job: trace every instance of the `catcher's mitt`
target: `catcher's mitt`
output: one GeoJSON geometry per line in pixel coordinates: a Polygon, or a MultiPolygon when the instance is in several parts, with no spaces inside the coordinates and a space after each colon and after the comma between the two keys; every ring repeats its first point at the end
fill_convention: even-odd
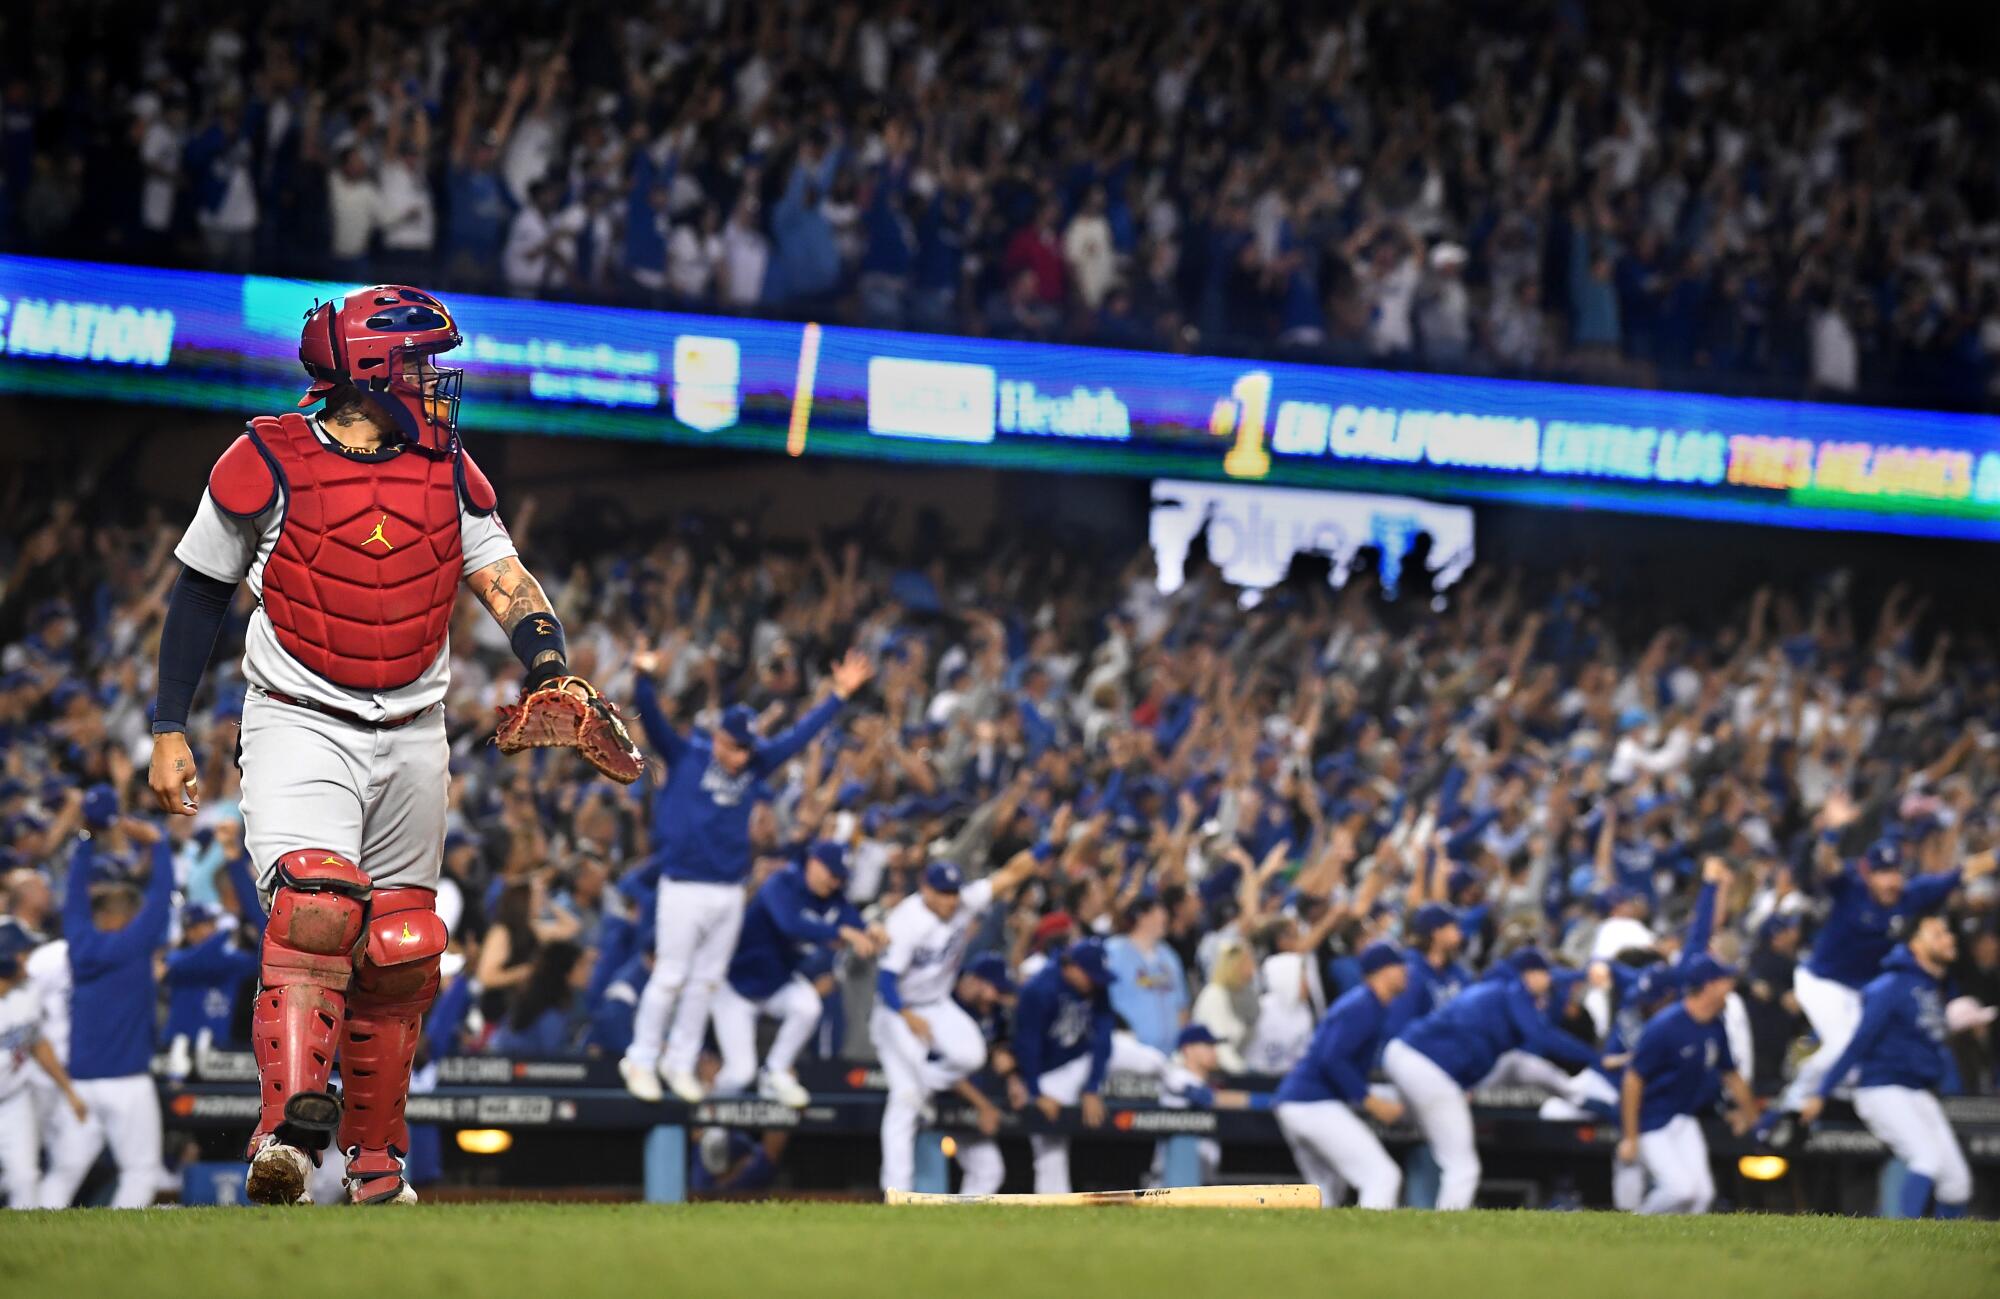
{"type": "Polygon", "coordinates": [[[625,785],[636,781],[644,770],[644,759],[632,739],[617,709],[583,678],[562,675],[525,695],[518,703],[500,707],[494,742],[503,753],[512,754],[531,747],[573,748],[603,774],[625,785]]]}

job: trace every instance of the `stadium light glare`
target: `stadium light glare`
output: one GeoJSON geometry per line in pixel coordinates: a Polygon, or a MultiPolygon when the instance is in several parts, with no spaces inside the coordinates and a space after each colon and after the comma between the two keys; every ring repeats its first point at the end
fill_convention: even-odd
{"type": "Polygon", "coordinates": [[[513,1143],[512,1133],[503,1129],[462,1129],[455,1134],[458,1148],[465,1153],[477,1155],[496,1155],[504,1153],[510,1149],[513,1143]]]}
{"type": "Polygon", "coordinates": [[[1785,1158],[1775,1155],[1745,1155],[1738,1160],[1738,1171],[1743,1177],[1751,1181],[1767,1182],[1779,1180],[1787,1174],[1789,1166],[1785,1158]]]}

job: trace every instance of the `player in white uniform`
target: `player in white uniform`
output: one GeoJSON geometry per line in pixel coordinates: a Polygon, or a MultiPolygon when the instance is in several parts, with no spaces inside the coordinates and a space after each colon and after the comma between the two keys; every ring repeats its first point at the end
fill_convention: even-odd
{"type": "Polygon", "coordinates": [[[314,383],[299,405],[327,404],[317,417],[257,418],[216,463],[196,514],[175,552],[183,567],[162,629],[150,785],[162,811],[192,816],[198,803],[194,760],[183,733],[194,694],[237,584],[246,582],[258,601],[246,629],[243,673],[249,685],[240,731],[244,841],[269,902],[253,1031],[263,1105],[251,1143],[247,1196],[255,1203],[293,1203],[330,1140],[346,1155],[349,1198],[362,1203],[414,1201],[402,1172],[408,1137],[403,1115],[422,1014],[436,996],[447,931],[435,908],[450,779],[443,702],[449,673],[448,622],[462,581],[499,621],[526,670],[524,695],[568,675],[562,626],[501,525],[493,489],[456,437],[460,370],[437,368],[434,357],[462,342],[451,312],[431,294],[404,286],[375,286],[314,307],[302,332],[300,358],[314,383]],[[336,1055],[341,1060],[344,1095],[326,1089],[336,1055]]]}
{"type": "Polygon", "coordinates": [[[889,1082],[881,1129],[882,1153],[880,1183],[884,1190],[912,1190],[916,1133],[924,1107],[931,1093],[949,1088],[979,1069],[987,1055],[982,1030],[951,996],[975,924],[995,899],[1009,898],[1051,855],[1046,846],[1021,852],[991,876],[966,886],[956,865],[939,859],[926,866],[918,892],[904,899],[886,917],[887,946],[878,966],[877,1001],[871,1013],[870,1036],[889,1082]]]}
{"type": "Polygon", "coordinates": [[[40,1156],[39,1124],[28,1080],[39,1072],[64,1099],[78,1123],[87,1118],[88,1110],[48,1041],[42,1036],[42,1011],[38,997],[26,977],[23,959],[33,947],[33,939],[17,921],[0,919],[0,1179],[11,1209],[28,1210],[38,1207],[40,1156]],[[29,1061],[40,1067],[38,1071],[29,1069],[29,1061]]]}
{"type": "MultiPolygon", "coordinates": [[[[66,1068],[69,1058],[72,983],[67,940],[57,939],[34,948],[24,961],[25,980],[35,994],[41,1013],[41,1036],[66,1068]]],[[[52,1157],[59,1112],[67,1103],[50,1076],[41,1071],[29,1071],[28,1084],[45,1154],[52,1157]]]]}

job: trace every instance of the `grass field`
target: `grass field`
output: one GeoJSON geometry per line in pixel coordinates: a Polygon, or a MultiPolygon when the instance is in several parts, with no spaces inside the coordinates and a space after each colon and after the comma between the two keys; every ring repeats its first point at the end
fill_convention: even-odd
{"type": "Polygon", "coordinates": [[[1487,1212],[1460,1215],[1109,1209],[987,1209],[765,1204],[680,1206],[426,1206],[404,1210],[214,1210],[0,1214],[0,1294],[11,1298],[188,1295],[254,1299],[500,1297],[809,1296],[825,1299],[976,1295],[1288,1297],[1402,1294],[1478,1299],[1679,1296],[1707,1299],[1863,1296],[1879,1299],[2000,1295],[2000,1225],[1741,1216],[1643,1220],[1615,1215],[1487,1212]]]}

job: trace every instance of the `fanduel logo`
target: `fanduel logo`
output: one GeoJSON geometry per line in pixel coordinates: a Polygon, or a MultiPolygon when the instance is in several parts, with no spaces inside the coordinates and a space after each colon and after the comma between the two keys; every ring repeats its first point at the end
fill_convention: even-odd
{"type": "Polygon", "coordinates": [[[1044,396],[1031,381],[1004,381],[999,384],[999,428],[1002,432],[1122,441],[1130,437],[1129,410],[1108,387],[1093,391],[1077,385],[1067,396],[1044,396]]]}

